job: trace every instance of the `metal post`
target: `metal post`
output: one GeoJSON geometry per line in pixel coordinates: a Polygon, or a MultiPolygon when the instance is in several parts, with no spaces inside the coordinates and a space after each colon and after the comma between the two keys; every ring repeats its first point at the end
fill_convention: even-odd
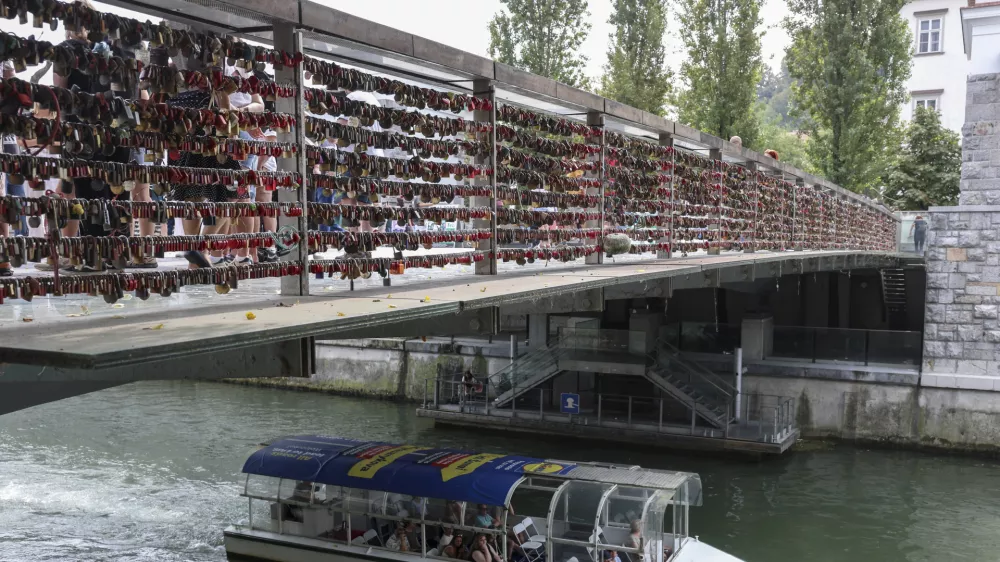
{"type": "Polygon", "coordinates": [[[742,361],[742,347],[735,348],[735,393],[735,412],[736,422],[740,421],[740,413],[742,398],[742,376],[743,372],[742,361]]]}
{"type": "Polygon", "coordinates": [[[604,114],[596,111],[590,111],[587,115],[587,126],[594,128],[598,128],[601,132],[599,140],[600,148],[598,166],[598,179],[600,187],[595,195],[599,195],[600,201],[598,226],[599,231],[597,242],[600,251],[585,258],[585,264],[600,264],[604,262],[605,213],[606,143],[605,120],[604,114]]]}
{"type": "Polygon", "coordinates": [[[632,423],[632,409],[633,397],[629,395],[628,400],[628,413],[627,424],[631,429],[632,423]]]}
{"type": "Polygon", "coordinates": [[[598,399],[597,406],[597,424],[600,428],[601,424],[602,414],[602,395],[598,393],[597,398],[598,399]]]}
{"type": "Polygon", "coordinates": [[[438,409],[440,396],[440,384],[441,382],[439,377],[434,380],[434,387],[433,404],[435,409],[438,409]]]}
{"type": "MultiPolygon", "coordinates": [[[[798,214],[797,209],[798,203],[797,194],[800,188],[805,188],[804,180],[798,178],[793,189],[792,208],[791,242],[793,250],[802,250],[803,247],[801,243],[795,239],[796,233],[796,226],[798,214]]],[[[802,236],[801,232],[798,236],[802,236]]]]}
{"type": "Polygon", "coordinates": [[[696,421],[696,406],[692,404],[691,411],[691,416],[690,435],[694,435],[695,431],[696,421]]]}
{"type": "Polygon", "coordinates": [[[752,182],[754,194],[754,211],[752,225],[752,238],[750,242],[750,247],[744,249],[744,253],[754,253],[757,248],[757,243],[759,224],[759,180],[760,174],[757,169],[757,164],[754,162],[747,162],[746,167],[752,174],[752,182]]]}
{"type": "Polygon", "coordinates": [[[490,228],[492,237],[487,241],[481,241],[477,243],[477,249],[482,250],[484,246],[490,251],[489,258],[475,264],[475,275],[497,275],[497,255],[499,246],[497,236],[497,155],[496,85],[489,79],[480,79],[473,82],[474,95],[487,97],[491,103],[492,109],[488,111],[476,111],[473,116],[476,121],[488,121],[490,125],[490,131],[479,136],[482,141],[484,135],[490,146],[490,150],[488,155],[477,156],[476,161],[480,164],[485,164],[492,170],[486,179],[490,187],[491,197],[470,197],[470,206],[482,206],[487,203],[491,211],[489,222],[479,219],[473,221],[473,228],[490,228]]]}
{"type": "MultiPolygon", "coordinates": [[[[293,65],[275,71],[275,79],[279,82],[291,83],[297,92],[295,98],[278,98],[275,103],[276,111],[293,114],[297,124],[293,133],[280,133],[279,141],[295,143],[299,148],[294,157],[280,159],[280,170],[293,170],[299,174],[301,180],[297,190],[278,190],[278,202],[300,202],[303,212],[297,217],[279,216],[279,228],[287,226],[294,228],[302,240],[293,251],[285,257],[289,260],[297,260],[303,267],[298,277],[288,276],[280,278],[281,295],[305,296],[309,294],[308,247],[306,234],[308,230],[308,186],[310,182],[307,173],[307,158],[305,148],[305,128],[304,75],[301,66],[293,65]]],[[[281,23],[274,26],[273,34],[275,48],[295,53],[302,52],[302,32],[293,25],[281,23]]]]}
{"type": "Polygon", "coordinates": [[[484,387],[484,405],[485,415],[489,416],[490,392],[489,394],[490,386],[490,382],[488,374],[485,378],[484,387]]]}
{"type": "Polygon", "coordinates": [[[865,366],[869,365],[870,336],[870,330],[865,330],[865,335],[864,356],[865,366]]]}
{"type": "Polygon", "coordinates": [[[511,393],[512,391],[511,408],[512,418],[516,418],[516,400],[517,396],[516,389],[516,379],[515,377],[516,373],[512,373],[511,380],[511,393]]]}
{"type": "Polygon", "coordinates": [[[659,144],[667,146],[671,149],[670,158],[671,165],[670,188],[670,200],[668,209],[670,214],[669,229],[668,249],[665,253],[658,250],[658,258],[672,258],[674,246],[674,208],[676,199],[675,195],[676,161],[676,149],[674,145],[674,140],[672,135],[668,133],[660,133],[659,138],[659,144]]]}
{"type": "Polygon", "coordinates": [[[540,391],[539,408],[540,419],[544,421],[544,388],[540,388],[539,391],[540,391]]]}
{"type": "Polygon", "coordinates": [[[659,400],[659,411],[658,428],[661,432],[662,431],[663,419],[663,400],[661,397],[659,400]]]}

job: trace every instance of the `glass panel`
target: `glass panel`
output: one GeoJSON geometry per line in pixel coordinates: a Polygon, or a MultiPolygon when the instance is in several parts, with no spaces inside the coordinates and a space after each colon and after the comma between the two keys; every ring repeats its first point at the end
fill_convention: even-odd
{"type": "Polygon", "coordinates": [[[279,504],[263,500],[251,499],[249,506],[249,523],[253,529],[277,532],[278,528],[278,521],[277,517],[279,504]]]}
{"type": "MultiPolygon", "coordinates": [[[[658,491],[648,505],[642,523],[642,536],[643,562],[663,562],[665,549],[672,550],[673,539],[668,528],[666,538],[664,535],[665,513],[668,509],[673,509],[670,505],[671,493],[658,491]]],[[[672,524],[670,519],[666,519],[668,524],[672,524]]]]}
{"type": "Polygon", "coordinates": [[[924,20],[920,21],[920,28],[923,32],[923,30],[928,30],[930,24],[928,20],[924,20]]]}
{"type": "Polygon", "coordinates": [[[940,29],[941,24],[941,20],[939,19],[934,19],[936,20],[931,20],[931,29],[936,30],[940,29]]]}
{"type": "Polygon", "coordinates": [[[921,338],[921,332],[883,331],[871,331],[869,335],[868,350],[868,359],[870,364],[919,365],[922,357],[921,338]]]}
{"type": "Polygon", "coordinates": [[[772,357],[778,357],[812,359],[813,355],[813,332],[811,328],[775,326],[773,333],[773,344],[772,357]]]}
{"type": "MultiPolygon", "coordinates": [[[[560,541],[569,540],[592,544],[596,539],[600,540],[599,534],[595,536],[595,521],[598,516],[603,495],[613,485],[593,482],[573,481],[562,488],[556,501],[549,533],[553,548],[553,560],[564,561],[575,556],[579,561],[590,560],[597,562],[601,554],[592,547],[569,544],[560,541]]],[[[514,532],[521,534],[523,530],[519,525],[514,532]]]]}
{"type": "Polygon", "coordinates": [[[927,106],[928,108],[936,110],[936,100],[928,100],[927,102],[927,106]]]}
{"type": "MultiPolygon", "coordinates": [[[[741,326],[736,324],[727,324],[708,322],[682,322],[680,326],[681,333],[680,340],[680,350],[689,352],[720,353],[732,352],[740,344],[741,332],[741,326]]],[[[674,346],[673,342],[668,342],[674,346]]]]}
{"type": "Polygon", "coordinates": [[[930,48],[933,53],[939,51],[940,32],[931,32],[930,37],[931,44],[930,48]]]}
{"type": "Polygon", "coordinates": [[[266,476],[252,475],[247,475],[246,494],[252,497],[273,499],[277,501],[278,495],[278,490],[280,479],[266,476]]]}
{"type": "Polygon", "coordinates": [[[863,362],[865,358],[865,330],[852,330],[825,328],[815,328],[816,348],[816,361],[823,360],[857,362],[863,362]]]}
{"type": "Polygon", "coordinates": [[[921,40],[919,46],[918,52],[923,53],[928,52],[928,44],[926,34],[921,34],[921,40]]]}

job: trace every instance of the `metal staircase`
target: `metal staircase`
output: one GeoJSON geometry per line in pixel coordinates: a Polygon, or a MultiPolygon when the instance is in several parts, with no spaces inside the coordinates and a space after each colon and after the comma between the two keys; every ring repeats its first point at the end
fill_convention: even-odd
{"type": "Polygon", "coordinates": [[[882,269],[881,272],[883,295],[883,301],[885,305],[887,313],[901,313],[906,311],[906,287],[904,270],[900,269],[882,269]]]}
{"type": "Polygon", "coordinates": [[[560,373],[559,360],[571,350],[557,342],[538,348],[515,360],[508,366],[489,377],[489,383],[496,396],[493,403],[494,408],[500,408],[505,406],[522,394],[560,373]]]}
{"type": "Polygon", "coordinates": [[[678,350],[664,341],[659,341],[654,355],[650,355],[651,365],[646,372],[646,377],[656,386],[695,412],[699,417],[718,428],[726,428],[734,419],[734,409],[736,390],[730,383],[709,369],[693,361],[682,359],[678,350]]]}

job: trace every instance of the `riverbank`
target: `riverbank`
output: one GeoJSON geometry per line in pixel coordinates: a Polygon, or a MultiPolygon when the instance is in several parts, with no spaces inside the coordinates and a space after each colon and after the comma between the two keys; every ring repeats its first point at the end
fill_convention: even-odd
{"type": "MultiPolygon", "coordinates": [[[[743,381],[744,393],[795,397],[796,422],[803,439],[835,440],[860,446],[994,457],[1000,457],[1000,396],[996,392],[963,388],[929,387],[921,384],[921,373],[883,373],[850,369],[843,366],[829,369],[813,363],[805,366],[786,365],[779,368],[753,364],[743,381]]],[[[408,340],[398,339],[324,341],[317,344],[317,374],[308,379],[241,379],[226,382],[248,386],[302,391],[411,404],[423,403],[426,392],[432,392],[432,381],[440,374],[456,375],[468,369],[480,377],[500,371],[510,363],[513,351],[509,341],[433,339],[408,340]]],[[[723,362],[732,360],[731,356],[718,358],[723,362]]]]}

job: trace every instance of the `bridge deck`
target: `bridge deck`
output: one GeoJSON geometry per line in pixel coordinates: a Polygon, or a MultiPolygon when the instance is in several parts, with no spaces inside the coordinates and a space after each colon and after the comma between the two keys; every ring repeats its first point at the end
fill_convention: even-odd
{"type": "Polygon", "coordinates": [[[57,297],[7,303],[0,324],[0,362],[73,368],[98,369],[124,366],[310,337],[336,334],[348,339],[360,330],[408,321],[426,321],[471,310],[535,301],[577,291],[656,283],[668,278],[688,286],[714,286],[722,282],[750,280],[756,277],[860,268],[893,266],[913,255],[838,251],[738,254],[655,260],[619,259],[619,263],[589,266],[580,264],[504,264],[498,277],[456,275],[458,267],[428,272],[414,271],[393,279],[394,287],[383,287],[378,276],[356,283],[356,291],[346,292],[347,281],[335,280],[312,281],[313,297],[277,296],[278,280],[262,280],[246,283],[229,295],[216,295],[212,287],[190,287],[169,298],[154,296],[147,301],[132,300],[109,306],[99,297],[57,297]]]}

